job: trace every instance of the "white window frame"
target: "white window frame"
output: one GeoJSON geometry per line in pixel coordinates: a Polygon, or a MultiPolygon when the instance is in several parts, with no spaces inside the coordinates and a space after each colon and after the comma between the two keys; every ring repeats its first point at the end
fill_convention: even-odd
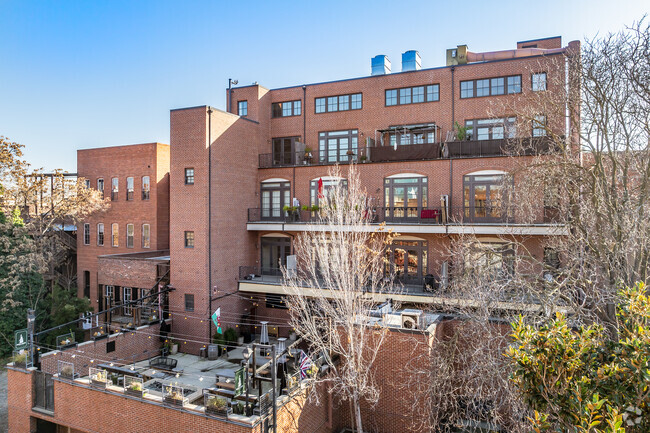
{"type": "Polygon", "coordinates": [[[97,226],[97,245],[100,246],[104,246],[105,238],[105,231],[104,224],[102,223],[98,223],[97,226]]]}

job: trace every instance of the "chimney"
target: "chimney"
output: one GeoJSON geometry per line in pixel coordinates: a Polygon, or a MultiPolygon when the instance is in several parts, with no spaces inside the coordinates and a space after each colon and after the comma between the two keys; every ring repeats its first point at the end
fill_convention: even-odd
{"type": "Polygon", "coordinates": [[[416,71],[421,69],[421,58],[417,50],[411,50],[403,53],[402,56],[402,72],[412,71],[416,71]]]}
{"type": "Polygon", "coordinates": [[[377,55],[371,59],[371,75],[383,75],[391,73],[391,63],[389,59],[388,59],[386,55],[377,55]]]}

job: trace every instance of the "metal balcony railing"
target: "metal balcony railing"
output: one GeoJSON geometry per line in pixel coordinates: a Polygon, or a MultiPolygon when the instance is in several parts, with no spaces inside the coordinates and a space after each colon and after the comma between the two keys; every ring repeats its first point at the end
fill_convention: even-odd
{"type": "Polygon", "coordinates": [[[284,167],[303,166],[332,165],[338,163],[343,164],[365,160],[366,151],[364,148],[355,149],[350,153],[337,154],[335,159],[326,155],[321,155],[316,151],[307,152],[303,151],[284,153],[267,153],[259,155],[259,168],[284,167]]]}

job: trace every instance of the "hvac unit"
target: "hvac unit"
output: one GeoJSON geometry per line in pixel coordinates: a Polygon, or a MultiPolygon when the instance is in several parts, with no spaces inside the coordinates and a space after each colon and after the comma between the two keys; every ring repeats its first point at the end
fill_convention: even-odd
{"type": "Polygon", "coordinates": [[[401,324],[403,329],[423,329],[424,323],[424,318],[422,310],[406,309],[401,312],[401,324]]]}

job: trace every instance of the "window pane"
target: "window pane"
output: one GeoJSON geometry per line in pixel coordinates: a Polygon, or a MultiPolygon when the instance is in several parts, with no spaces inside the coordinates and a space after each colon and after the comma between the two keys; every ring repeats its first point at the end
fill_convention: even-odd
{"type": "Polygon", "coordinates": [[[474,96],[473,93],[473,81],[465,81],[460,83],[461,85],[461,98],[470,98],[474,96]]]}
{"type": "Polygon", "coordinates": [[[326,101],[325,98],[316,98],[315,102],[316,108],[316,113],[321,113],[325,112],[326,105],[326,101]]]}
{"type": "Polygon", "coordinates": [[[489,84],[490,80],[486,79],[482,80],[477,80],[476,83],[476,96],[479,97],[484,96],[488,96],[489,94],[490,89],[489,88],[489,84]]]}
{"type": "Polygon", "coordinates": [[[293,115],[297,116],[300,115],[301,115],[301,101],[299,100],[295,101],[293,101],[293,115]]]}
{"type": "Polygon", "coordinates": [[[491,94],[494,95],[501,95],[505,93],[504,78],[493,78],[491,81],[491,94]]]}
{"type": "Polygon", "coordinates": [[[352,110],[361,109],[362,107],[362,95],[360,92],[359,94],[355,94],[351,96],[352,100],[351,107],[352,110]]]}
{"type": "Polygon", "coordinates": [[[329,112],[333,112],[338,111],[338,97],[328,97],[327,100],[327,111],[329,112]]]}
{"type": "Polygon", "coordinates": [[[150,248],[150,225],[148,224],[143,224],[142,229],[142,247],[145,248],[150,248]]]}
{"type": "Polygon", "coordinates": [[[507,77],[508,89],[508,94],[516,93],[520,93],[521,91],[521,77],[519,76],[509,76],[511,77],[507,77]]]}
{"type": "Polygon", "coordinates": [[[546,90],[546,73],[537,73],[532,75],[532,90],[535,91],[542,91],[546,90]]]}
{"type": "Polygon", "coordinates": [[[397,90],[387,90],[386,93],[386,105],[389,106],[397,105],[397,90]]]}
{"type": "Polygon", "coordinates": [[[424,88],[425,87],[422,86],[418,87],[414,87],[412,90],[412,102],[415,103],[419,103],[424,102],[424,88]]]}
{"type": "Polygon", "coordinates": [[[285,102],[281,104],[282,106],[282,116],[284,117],[288,117],[292,115],[292,111],[293,111],[291,102],[285,102]]]}
{"type": "Polygon", "coordinates": [[[404,89],[399,89],[400,97],[400,103],[401,105],[406,104],[410,104],[411,102],[411,88],[402,88],[404,89]]]}
{"type": "Polygon", "coordinates": [[[428,102],[437,101],[439,100],[439,85],[435,84],[437,85],[431,85],[427,86],[427,100],[428,102]]]}

